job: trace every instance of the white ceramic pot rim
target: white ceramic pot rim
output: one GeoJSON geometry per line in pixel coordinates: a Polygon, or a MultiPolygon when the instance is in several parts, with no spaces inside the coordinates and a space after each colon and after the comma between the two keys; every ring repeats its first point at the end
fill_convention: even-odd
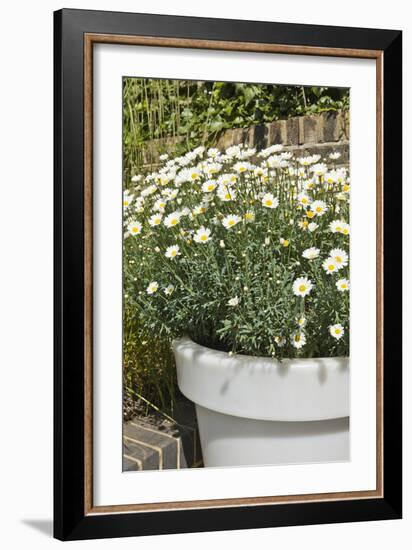
{"type": "Polygon", "coordinates": [[[176,360],[178,383],[180,389],[187,398],[204,407],[222,413],[240,417],[262,420],[295,421],[305,421],[322,420],[349,416],[349,359],[345,357],[276,360],[266,357],[262,358],[242,355],[233,355],[201,346],[186,336],[173,342],[173,348],[176,360]]]}

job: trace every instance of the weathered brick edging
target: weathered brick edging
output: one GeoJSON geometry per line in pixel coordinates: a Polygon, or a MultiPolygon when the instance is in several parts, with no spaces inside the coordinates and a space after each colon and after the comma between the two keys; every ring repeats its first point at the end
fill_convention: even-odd
{"type": "MultiPolygon", "coordinates": [[[[248,127],[226,130],[220,136],[217,142],[217,147],[223,150],[232,145],[243,144],[260,149],[276,144],[283,144],[285,149],[294,152],[297,156],[316,153],[326,155],[333,151],[341,152],[340,164],[349,164],[349,111],[328,111],[319,114],[296,117],[248,127]]],[[[171,147],[184,138],[172,138],[165,140],[154,140],[146,144],[147,148],[143,153],[145,164],[156,164],[158,160],[158,152],[160,143],[166,151],[169,143],[171,147]]]]}
{"type": "Polygon", "coordinates": [[[230,146],[242,143],[258,149],[262,149],[274,144],[283,144],[286,150],[291,150],[298,155],[316,152],[323,154],[327,154],[332,151],[339,151],[342,155],[341,162],[346,164],[349,160],[349,113],[341,111],[330,111],[315,115],[297,117],[254,126],[244,129],[240,128],[228,130],[220,137],[217,143],[217,148],[224,149],[230,146]]]}

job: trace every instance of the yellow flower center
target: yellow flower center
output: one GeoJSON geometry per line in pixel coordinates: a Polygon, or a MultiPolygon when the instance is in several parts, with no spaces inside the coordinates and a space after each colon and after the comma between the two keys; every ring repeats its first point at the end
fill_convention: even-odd
{"type": "Polygon", "coordinates": [[[341,256],[337,256],[336,255],[335,260],[337,263],[342,263],[343,261],[342,257],[341,256]]]}
{"type": "Polygon", "coordinates": [[[300,335],[295,335],[295,342],[300,342],[301,339],[300,335]]]}
{"type": "Polygon", "coordinates": [[[310,211],[309,210],[306,214],[307,217],[309,218],[313,218],[315,214],[314,212],[310,211]]]}
{"type": "Polygon", "coordinates": [[[265,201],[265,206],[272,206],[273,202],[272,200],[268,199],[265,201]]]}
{"type": "Polygon", "coordinates": [[[339,330],[341,329],[336,328],[335,330],[335,334],[338,335],[339,335],[341,331],[339,330]]]}
{"type": "Polygon", "coordinates": [[[213,183],[212,185],[211,183],[208,187],[208,191],[213,191],[214,187],[213,183]]]}
{"type": "Polygon", "coordinates": [[[322,207],[321,206],[317,206],[316,208],[316,212],[318,213],[322,212],[322,207]]]}
{"type": "Polygon", "coordinates": [[[124,206],[128,206],[129,205],[129,201],[125,200],[123,204],[124,206]]]}
{"type": "Polygon", "coordinates": [[[201,242],[202,241],[206,241],[207,240],[207,236],[206,234],[202,234],[200,237],[201,242]]]}
{"type": "Polygon", "coordinates": [[[138,227],[133,227],[132,230],[133,233],[138,233],[139,230],[138,227]]]}
{"type": "Polygon", "coordinates": [[[298,289],[300,292],[304,292],[306,289],[306,285],[302,284],[301,284],[298,289]]]}
{"type": "Polygon", "coordinates": [[[346,228],[342,230],[342,232],[344,235],[348,235],[349,232],[348,229],[347,230],[346,228]]]}
{"type": "Polygon", "coordinates": [[[282,244],[284,247],[288,247],[289,245],[289,240],[284,240],[282,243],[282,244]]]}
{"type": "Polygon", "coordinates": [[[335,270],[335,266],[333,264],[329,264],[328,267],[327,267],[329,271],[333,271],[335,270]]]}
{"type": "Polygon", "coordinates": [[[226,193],[224,197],[226,200],[230,200],[231,198],[231,197],[230,193],[226,193]]]}
{"type": "Polygon", "coordinates": [[[198,174],[196,173],[192,173],[191,178],[192,176],[193,181],[194,180],[198,178],[198,174]]]}
{"type": "Polygon", "coordinates": [[[235,221],[233,220],[229,220],[228,223],[229,226],[231,226],[235,225],[235,221]]]}
{"type": "Polygon", "coordinates": [[[178,222],[177,218],[174,218],[170,220],[170,225],[174,225],[173,226],[177,224],[178,222]]]}

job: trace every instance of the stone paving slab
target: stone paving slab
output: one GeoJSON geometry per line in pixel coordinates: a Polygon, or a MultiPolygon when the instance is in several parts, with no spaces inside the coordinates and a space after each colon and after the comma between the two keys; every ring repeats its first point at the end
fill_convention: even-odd
{"type": "Polygon", "coordinates": [[[123,471],[176,469],[202,466],[202,460],[194,406],[189,402],[180,402],[174,413],[175,423],[171,422],[157,426],[143,418],[137,416],[123,425],[123,471]]]}

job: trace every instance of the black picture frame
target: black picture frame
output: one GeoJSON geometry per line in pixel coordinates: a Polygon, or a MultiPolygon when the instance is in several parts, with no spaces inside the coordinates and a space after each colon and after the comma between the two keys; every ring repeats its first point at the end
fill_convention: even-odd
{"type": "Polygon", "coordinates": [[[257,528],[292,525],[397,519],[402,516],[402,375],[401,366],[402,334],[401,327],[402,289],[401,249],[402,217],[401,161],[402,147],[402,32],[395,30],[352,28],[125,13],[64,9],[54,13],[54,140],[55,219],[54,228],[55,335],[54,344],[54,537],[65,540],[257,528]],[[365,50],[379,50],[383,57],[382,105],[383,111],[383,169],[384,213],[383,242],[385,250],[383,272],[384,338],[383,365],[388,375],[383,378],[383,496],[379,498],[347,499],[324,502],[305,502],[145,512],[86,514],[84,502],[85,487],[84,442],[85,411],[84,368],[84,128],[84,37],[86,33],[147,36],[295,46],[365,50]]]}

